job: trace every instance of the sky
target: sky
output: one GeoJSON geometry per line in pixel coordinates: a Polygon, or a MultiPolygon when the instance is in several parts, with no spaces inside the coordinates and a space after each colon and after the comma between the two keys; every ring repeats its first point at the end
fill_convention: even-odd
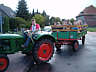
{"type": "MultiPolygon", "coordinates": [[[[42,12],[44,9],[48,15],[56,17],[61,17],[59,18],[66,19],[75,18],[79,13],[85,9],[85,7],[87,7],[91,5],[94,5],[96,8],[96,0],[26,0],[28,9],[31,13],[34,8],[36,12],[38,8],[39,12],[42,12]]],[[[4,4],[4,5],[9,7],[13,9],[15,12],[18,5],[18,1],[20,0],[0,0],[0,4],[4,4]]]]}

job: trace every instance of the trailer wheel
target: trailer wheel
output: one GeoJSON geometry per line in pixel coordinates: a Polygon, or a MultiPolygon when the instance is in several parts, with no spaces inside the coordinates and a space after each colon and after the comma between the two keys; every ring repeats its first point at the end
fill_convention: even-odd
{"type": "Polygon", "coordinates": [[[36,63],[40,64],[46,62],[47,62],[52,58],[54,51],[54,42],[52,40],[48,39],[41,39],[41,41],[38,41],[35,45],[33,49],[33,53],[32,51],[33,55],[33,59],[34,59],[36,63]]]}
{"type": "Polygon", "coordinates": [[[8,56],[4,55],[0,55],[0,72],[3,72],[7,70],[9,63],[9,61],[8,56]]]}
{"type": "Polygon", "coordinates": [[[79,44],[77,40],[73,41],[72,47],[73,51],[77,51],[79,47],[79,44]]]}
{"type": "Polygon", "coordinates": [[[82,45],[86,44],[85,43],[85,36],[83,36],[82,39],[82,45]]]}
{"type": "Polygon", "coordinates": [[[61,51],[61,45],[60,44],[56,44],[55,47],[56,47],[56,51],[61,51]]]}

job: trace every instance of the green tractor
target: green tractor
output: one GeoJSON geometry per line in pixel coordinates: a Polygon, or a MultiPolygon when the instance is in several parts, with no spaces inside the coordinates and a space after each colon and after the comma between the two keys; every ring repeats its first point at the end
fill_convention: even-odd
{"type": "Polygon", "coordinates": [[[38,32],[37,34],[35,34],[28,47],[29,48],[22,48],[21,45],[24,44],[25,41],[23,35],[15,34],[0,34],[0,72],[1,72],[5,71],[8,67],[9,63],[9,60],[7,55],[9,54],[13,54],[19,51],[20,51],[24,54],[29,55],[31,55],[36,63],[38,63],[38,64],[47,62],[52,58],[54,51],[54,44],[55,40],[53,36],[52,37],[51,33],[43,31],[38,32]]]}

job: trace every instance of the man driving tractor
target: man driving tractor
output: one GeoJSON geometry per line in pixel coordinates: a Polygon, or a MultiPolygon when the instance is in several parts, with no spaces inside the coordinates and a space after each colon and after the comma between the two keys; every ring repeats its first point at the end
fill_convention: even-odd
{"type": "Polygon", "coordinates": [[[28,32],[27,30],[28,34],[24,33],[24,38],[26,39],[27,36],[27,39],[25,43],[23,43],[25,44],[21,46],[24,48],[28,47],[28,43],[29,44],[31,40],[33,35],[34,35],[34,33],[40,30],[40,25],[36,23],[36,20],[34,19],[32,19],[32,24],[29,31],[28,32]]]}

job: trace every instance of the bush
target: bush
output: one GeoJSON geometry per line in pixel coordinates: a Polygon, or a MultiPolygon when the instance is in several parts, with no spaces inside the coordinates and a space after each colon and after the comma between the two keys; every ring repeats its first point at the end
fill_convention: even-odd
{"type": "Polygon", "coordinates": [[[91,27],[87,28],[88,31],[92,32],[96,32],[96,27],[91,27]]]}
{"type": "Polygon", "coordinates": [[[9,17],[5,16],[4,19],[3,30],[4,33],[9,31],[10,27],[9,29],[9,17]]]}
{"type": "Polygon", "coordinates": [[[44,27],[45,25],[45,17],[40,14],[36,14],[33,18],[37,19],[36,20],[36,23],[40,24],[40,27],[44,27]]]}
{"type": "Polygon", "coordinates": [[[25,28],[27,23],[24,19],[19,17],[14,17],[16,18],[10,18],[10,27],[13,32],[16,28],[16,31],[20,30],[21,28],[25,28]]]}

